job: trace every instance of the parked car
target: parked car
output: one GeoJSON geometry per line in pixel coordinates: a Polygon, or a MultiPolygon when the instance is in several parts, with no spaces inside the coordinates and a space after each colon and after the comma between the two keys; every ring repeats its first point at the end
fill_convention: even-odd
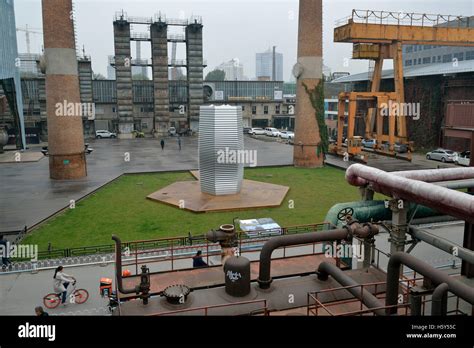
{"type": "Polygon", "coordinates": [[[245,134],[249,134],[249,131],[252,129],[249,127],[243,127],[243,133],[245,134]]]}
{"type": "Polygon", "coordinates": [[[117,136],[117,134],[109,131],[107,130],[96,130],[95,134],[97,139],[106,138],[116,138],[117,136]]]}
{"type": "Polygon", "coordinates": [[[169,135],[172,136],[176,135],[176,128],[174,127],[169,127],[168,132],[169,135]]]}
{"type": "Polygon", "coordinates": [[[455,159],[457,155],[457,153],[453,151],[444,149],[436,149],[426,154],[426,158],[429,160],[438,160],[444,163],[447,162],[454,162],[455,159]]]}
{"type": "Polygon", "coordinates": [[[368,148],[375,148],[375,147],[377,143],[375,139],[367,139],[369,140],[363,139],[362,142],[362,146],[368,148]]]}
{"type": "MultiPolygon", "coordinates": [[[[404,153],[408,152],[408,145],[397,142],[394,145],[394,151],[398,153],[404,153]]],[[[382,148],[386,151],[390,150],[389,149],[389,145],[388,142],[384,142],[382,145],[382,148]]]]}
{"type": "Polygon", "coordinates": [[[249,134],[256,135],[263,135],[265,134],[265,130],[261,128],[251,128],[248,132],[249,134]]]}
{"type": "Polygon", "coordinates": [[[465,166],[470,166],[470,155],[471,155],[470,151],[464,151],[456,156],[455,160],[455,164],[465,166]]]}
{"type": "Polygon", "coordinates": [[[294,139],[294,132],[290,131],[281,131],[280,134],[281,139],[294,139]]]}
{"type": "Polygon", "coordinates": [[[266,128],[265,129],[265,135],[268,136],[278,137],[280,135],[280,131],[277,129],[272,127],[268,127],[266,128]]]}

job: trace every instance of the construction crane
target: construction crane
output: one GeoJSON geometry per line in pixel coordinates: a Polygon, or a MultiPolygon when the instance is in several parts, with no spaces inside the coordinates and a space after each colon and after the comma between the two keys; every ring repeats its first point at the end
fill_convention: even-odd
{"type": "Polygon", "coordinates": [[[474,46],[474,28],[470,26],[468,17],[445,15],[436,15],[363,10],[353,10],[351,15],[345,24],[334,29],[334,41],[353,43],[353,59],[369,59],[376,63],[371,63],[369,92],[358,92],[340,93],[339,98],[338,121],[338,134],[337,143],[329,150],[339,155],[365,160],[365,156],[361,155],[362,149],[362,135],[354,135],[356,118],[362,114],[365,121],[365,139],[375,140],[374,152],[396,157],[395,144],[405,145],[408,149],[407,159],[411,161],[411,153],[413,149],[413,143],[408,141],[406,115],[400,111],[405,105],[403,71],[402,45],[466,46],[474,46]],[[387,59],[393,59],[395,92],[380,92],[380,87],[383,63],[387,59]],[[347,127],[347,152],[343,147],[343,135],[345,120],[345,109],[347,101],[349,105],[347,127]],[[366,110],[357,107],[359,101],[366,101],[366,110]],[[387,105],[397,105],[399,109],[387,107],[387,105]]]}
{"type": "Polygon", "coordinates": [[[17,26],[16,31],[21,32],[25,32],[26,44],[27,49],[27,53],[29,54],[31,53],[31,49],[30,34],[35,34],[42,35],[42,29],[40,28],[29,28],[28,25],[25,25],[25,27],[18,27],[17,26]]]}

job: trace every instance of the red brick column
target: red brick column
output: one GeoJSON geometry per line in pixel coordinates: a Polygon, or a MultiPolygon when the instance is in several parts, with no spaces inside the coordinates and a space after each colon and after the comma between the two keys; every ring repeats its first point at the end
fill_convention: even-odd
{"type": "Polygon", "coordinates": [[[298,61],[293,73],[297,75],[297,96],[295,112],[294,166],[299,167],[319,167],[323,165],[323,154],[317,154],[317,147],[320,141],[320,135],[314,108],[312,104],[308,93],[316,87],[320,82],[322,78],[322,0],[300,0],[299,5],[298,53],[298,61]]]}
{"type": "Polygon", "coordinates": [[[82,116],[80,111],[80,94],[72,12],[72,0],[42,0],[44,43],[44,52],[46,68],[46,94],[48,137],[48,146],[50,175],[51,179],[77,179],[87,175],[83,132],[82,116]]]}

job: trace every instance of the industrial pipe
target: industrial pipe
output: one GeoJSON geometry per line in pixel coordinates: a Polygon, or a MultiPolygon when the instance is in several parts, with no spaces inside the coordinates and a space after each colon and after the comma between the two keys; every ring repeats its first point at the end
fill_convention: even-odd
{"type": "Polygon", "coordinates": [[[448,240],[440,237],[418,228],[411,226],[409,228],[409,232],[412,236],[414,238],[418,239],[427,243],[454,256],[458,257],[474,265],[474,251],[470,250],[448,240]]]}
{"type": "Polygon", "coordinates": [[[362,301],[363,304],[370,309],[379,308],[374,310],[374,313],[378,315],[386,315],[385,310],[380,307],[384,306],[382,302],[368,291],[362,291],[359,284],[353,279],[347,275],[340,269],[336,265],[326,262],[322,262],[319,266],[317,271],[319,280],[328,280],[328,275],[332,276],[335,280],[343,286],[352,286],[346,289],[348,291],[355,297],[362,301]]]}
{"type": "Polygon", "coordinates": [[[431,315],[442,316],[446,316],[447,314],[447,294],[449,290],[449,285],[445,283],[441,283],[443,284],[438,285],[434,291],[432,295],[432,304],[431,315]]]}
{"type": "MultiPolygon", "coordinates": [[[[437,285],[445,283],[449,286],[449,290],[453,293],[471,304],[474,304],[474,290],[470,287],[457,280],[454,279],[445,273],[432,267],[432,266],[425,262],[420,260],[409,254],[402,252],[395,252],[390,257],[387,268],[387,275],[386,306],[397,306],[399,284],[400,268],[402,264],[421,274],[429,279],[435,284],[437,285]]],[[[387,308],[387,314],[394,314],[397,312],[397,308],[387,308]]]]}
{"type": "MultiPolygon", "coordinates": [[[[417,203],[456,217],[474,224],[474,196],[421,181],[410,179],[374,168],[358,164],[354,164],[349,167],[346,172],[346,178],[349,183],[353,185],[358,186],[370,183],[372,190],[398,199],[402,199],[417,203]]],[[[472,173],[474,177],[474,168],[454,168],[450,173],[458,173],[460,178],[464,179],[472,173]]],[[[434,179],[449,180],[456,175],[438,175],[434,172],[430,172],[432,176],[426,179],[434,179]]]]}
{"type": "Polygon", "coordinates": [[[263,246],[260,254],[259,271],[259,276],[257,280],[261,289],[268,289],[272,281],[271,274],[271,256],[274,250],[280,247],[294,245],[322,242],[328,242],[348,239],[349,235],[349,230],[345,228],[337,229],[302,234],[286,235],[273,237],[266,242],[263,246]]]}
{"type": "Polygon", "coordinates": [[[112,235],[112,238],[115,242],[115,254],[116,276],[117,286],[119,290],[121,293],[126,294],[136,293],[136,289],[134,288],[125,289],[123,286],[122,277],[122,267],[121,246],[121,240],[116,235],[112,235]]]}
{"type": "MultiPolygon", "coordinates": [[[[411,171],[399,171],[391,172],[390,174],[409,179],[422,181],[429,183],[458,180],[474,179],[474,168],[446,168],[444,169],[413,170],[411,171]]],[[[360,166],[364,167],[366,166],[356,164],[349,167],[346,173],[346,178],[349,183],[355,186],[364,186],[369,184],[369,180],[354,173],[348,170],[354,166],[360,166]]]]}
{"type": "Polygon", "coordinates": [[[316,232],[301,234],[277,236],[270,239],[266,242],[262,248],[260,255],[259,272],[259,276],[257,280],[261,289],[268,289],[272,281],[271,274],[271,256],[274,250],[280,247],[287,246],[304,244],[322,242],[328,242],[342,240],[350,240],[353,235],[359,237],[372,237],[373,235],[378,233],[378,228],[368,223],[361,225],[355,222],[340,229],[328,230],[316,232]]]}

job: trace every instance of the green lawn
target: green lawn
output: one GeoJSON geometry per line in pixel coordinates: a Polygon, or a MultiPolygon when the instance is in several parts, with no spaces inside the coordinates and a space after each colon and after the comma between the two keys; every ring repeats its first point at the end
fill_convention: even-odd
{"type": "Polygon", "coordinates": [[[187,235],[189,231],[194,235],[203,233],[224,223],[232,223],[233,217],[246,218],[256,218],[271,217],[282,226],[322,222],[331,205],[341,202],[359,200],[358,190],[345,182],[343,170],[330,167],[318,169],[298,169],[291,167],[281,168],[257,168],[245,170],[245,178],[260,181],[289,186],[290,190],[281,207],[253,210],[197,214],[160,203],[146,199],[147,195],[176,181],[194,180],[191,174],[182,172],[174,173],[127,175],[108,185],[86,199],[76,204],[76,208],[69,210],[40,227],[24,240],[24,243],[38,244],[40,250],[45,250],[49,242],[56,249],[102,244],[111,244],[111,234],[117,234],[123,240],[147,239],[187,235]],[[294,200],[294,209],[289,208],[288,200],[294,200]]]}

